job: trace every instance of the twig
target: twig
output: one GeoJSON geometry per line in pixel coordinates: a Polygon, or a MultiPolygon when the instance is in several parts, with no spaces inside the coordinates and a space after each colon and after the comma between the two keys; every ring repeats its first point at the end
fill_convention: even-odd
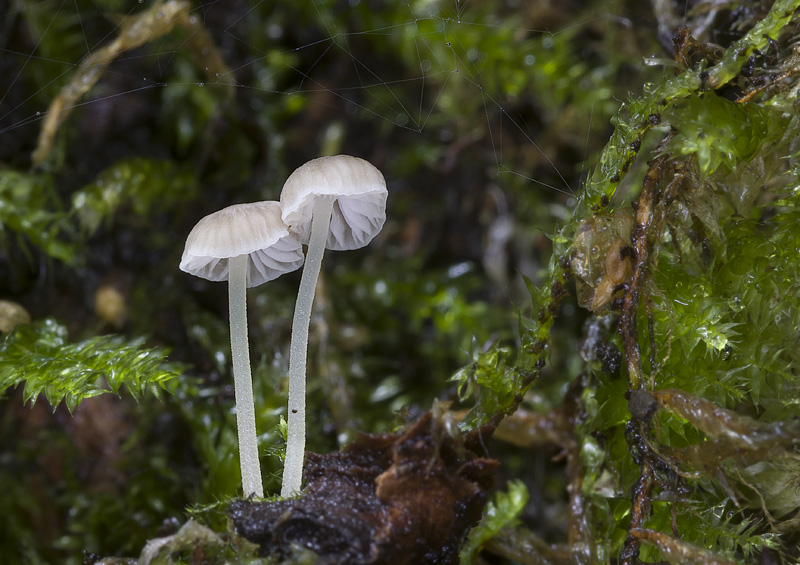
{"type": "Polygon", "coordinates": [[[125,51],[139,47],[169,33],[177,26],[185,28],[190,36],[185,43],[196,59],[202,60],[207,76],[219,77],[230,72],[218,52],[206,30],[202,26],[196,16],[190,15],[191,4],[186,0],[168,0],[155,3],[152,7],[135,16],[125,18],[120,25],[120,33],[111,43],[92,52],[82,60],[69,83],[63,87],[48,109],[36,148],[32,155],[32,163],[34,168],[43,163],[52,150],[56,133],[83,96],[96,84],[110,63],[125,51]]]}
{"type": "MultiPolygon", "coordinates": [[[[663,154],[652,161],[643,182],[641,194],[636,206],[636,213],[631,242],[635,251],[633,271],[625,293],[620,321],[620,329],[623,341],[630,389],[634,391],[643,389],[643,371],[637,329],[637,316],[640,288],[643,283],[649,253],[648,246],[648,238],[654,215],[654,206],[663,168],[667,163],[670,156],[663,154]]],[[[651,423],[633,419],[629,422],[626,434],[632,455],[641,468],[640,476],[634,487],[632,499],[631,531],[644,526],[651,510],[650,499],[655,479],[655,474],[647,442],[642,440],[649,434],[651,423]]],[[[622,565],[638,564],[639,540],[630,533],[624,543],[620,561],[622,565]]]]}

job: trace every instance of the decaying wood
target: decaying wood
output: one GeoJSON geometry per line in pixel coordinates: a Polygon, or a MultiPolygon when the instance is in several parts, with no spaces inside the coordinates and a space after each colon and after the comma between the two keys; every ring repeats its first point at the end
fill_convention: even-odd
{"type": "Polygon", "coordinates": [[[324,455],[308,454],[305,473],[307,485],[300,497],[272,502],[236,501],[229,510],[237,531],[248,540],[259,545],[263,555],[291,555],[296,547],[310,549],[320,556],[322,563],[375,564],[457,564],[459,550],[469,530],[479,522],[498,462],[483,456],[483,445],[494,429],[486,426],[462,438],[456,427],[448,425],[448,413],[427,412],[402,433],[365,435],[340,451],[324,455]]]}

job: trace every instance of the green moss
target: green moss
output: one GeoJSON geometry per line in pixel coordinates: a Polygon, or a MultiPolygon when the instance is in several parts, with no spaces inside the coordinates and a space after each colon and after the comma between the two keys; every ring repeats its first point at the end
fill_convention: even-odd
{"type": "MultiPolygon", "coordinates": [[[[796,403],[789,399],[797,389],[796,178],[790,141],[796,133],[796,115],[781,100],[781,89],[757,102],[734,103],[704,89],[696,69],[646,88],[643,96],[631,99],[614,121],[617,126],[597,168],[581,196],[575,218],[562,233],[572,233],[578,221],[593,217],[611,201],[616,186],[635,166],[646,140],[669,134],[666,143],[655,151],[672,159],[652,166],[658,184],[652,205],[653,215],[638,229],[648,229],[646,270],[634,327],[648,389],[675,389],[698,395],[693,408],[714,422],[734,417],[721,413],[719,407],[735,409],[737,413],[758,416],[758,423],[741,424],[742,428],[735,433],[756,434],[764,426],[787,429],[786,442],[798,434],[786,420],[798,418],[796,403]]],[[[767,468],[784,465],[791,450],[770,447],[772,441],[763,437],[748,444],[747,453],[731,451],[719,440],[720,430],[661,411],[653,432],[646,432],[644,442],[629,434],[639,424],[631,417],[626,398],[627,382],[595,368],[593,380],[581,396],[585,414],[579,429],[584,490],[592,500],[596,531],[605,533],[598,551],[609,558],[622,552],[631,504],[625,499],[640,479],[640,465],[654,464],[659,486],[654,489],[663,498],[674,498],[674,502],[653,505],[645,526],[661,533],[674,543],[673,527],[687,545],[679,549],[701,560],[706,548],[733,561],[766,551],[788,551],[770,525],[774,517],[740,510],[778,485],[762,480],[757,485],[743,478],[758,476],[762,468],[747,471],[759,459],[766,456],[767,468]],[[617,512],[608,513],[609,495],[617,512]],[[611,491],[604,477],[615,477],[611,491]]],[[[743,60],[742,53],[763,41],[755,35],[772,25],[774,38],[790,11],[776,3],[771,16],[729,49],[711,75],[731,80],[743,60]]],[[[652,540],[641,546],[640,558],[645,561],[676,558],[677,546],[660,545],[652,540]]],[[[796,539],[793,528],[783,532],[783,540],[796,539]]]]}
{"type": "Polygon", "coordinates": [[[473,530],[459,555],[459,563],[468,564],[474,563],[480,551],[481,545],[499,533],[501,529],[515,527],[519,522],[519,517],[528,501],[528,493],[523,483],[518,481],[509,482],[507,492],[498,491],[493,500],[487,503],[480,525],[473,530]]]}
{"type": "Polygon", "coordinates": [[[167,387],[170,380],[178,375],[178,367],[165,365],[166,352],[141,348],[142,341],[126,342],[123,338],[115,336],[100,336],[72,344],[68,343],[66,328],[51,320],[43,320],[32,325],[20,324],[5,338],[0,349],[0,392],[24,383],[23,401],[33,403],[42,393],[54,408],[64,401],[71,412],[85,399],[109,392],[120,395],[123,387],[131,394],[139,396],[146,390],[156,391],[167,387]]]}

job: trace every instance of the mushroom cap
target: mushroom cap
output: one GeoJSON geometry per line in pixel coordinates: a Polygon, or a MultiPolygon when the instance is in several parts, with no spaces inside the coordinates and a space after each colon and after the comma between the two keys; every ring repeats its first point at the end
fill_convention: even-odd
{"type": "Polygon", "coordinates": [[[335,197],[326,248],[334,250],[348,250],[366,246],[381,230],[386,218],[386,202],[388,194],[385,180],[381,172],[368,161],[347,155],[338,155],[314,159],[297,168],[286,180],[280,198],[283,220],[306,244],[309,240],[313,206],[315,197],[335,197]]]}
{"type": "Polygon", "coordinates": [[[278,202],[266,201],[233,205],[206,216],[197,223],[188,236],[179,267],[186,272],[213,281],[227,281],[229,270],[228,259],[245,254],[249,255],[247,270],[247,287],[253,287],[274,279],[282,274],[296,270],[304,263],[301,241],[288,228],[281,218],[281,208],[278,202]]]}

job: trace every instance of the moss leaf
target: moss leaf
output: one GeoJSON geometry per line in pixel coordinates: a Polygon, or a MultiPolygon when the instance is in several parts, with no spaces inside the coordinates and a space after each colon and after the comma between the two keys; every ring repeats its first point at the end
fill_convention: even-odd
{"type": "Polygon", "coordinates": [[[164,388],[168,381],[178,375],[177,368],[164,363],[166,351],[142,348],[142,340],[126,341],[120,336],[98,336],[76,343],[67,343],[67,329],[50,318],[30,325],[20,324],[8,335],[0,348],[0,392],[24,383],[24,401],[34,403],[42,393],[54,408],[63,400],[71,412],[84,399],[110,392],[119,395],[123,387],[136,397],[155,385],[164,388]]]}

